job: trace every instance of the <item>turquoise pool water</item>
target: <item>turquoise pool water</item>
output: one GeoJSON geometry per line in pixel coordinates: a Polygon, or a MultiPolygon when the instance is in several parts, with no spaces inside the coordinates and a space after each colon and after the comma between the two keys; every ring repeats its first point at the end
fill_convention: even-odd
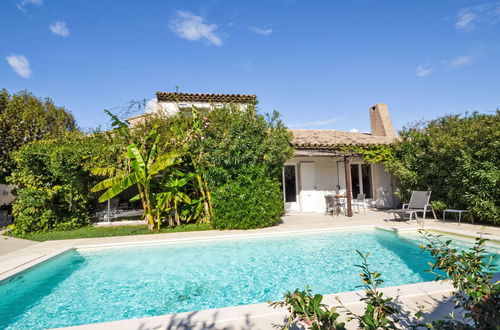
{"type": "Polygon", "coordinates": [[[424,272],[431,257],[419,249],[416,235],[399,236],[393,233],[379,230],[364,230],[315,233],[295,235],[170,244],[153,246],[71,251],[12,279],[0,286],[0,328],[25,329],[51,328],[150,316],[262,302],[281,299],[285,291],[310,285],[314,291],[322,294],[356,290],[360,283],[357,268],[353,266],[360,261],[354,250],[371,251],[370,262],[371,268],[382,273],[386,287],[432,280],[433,276],[424,272]]]}

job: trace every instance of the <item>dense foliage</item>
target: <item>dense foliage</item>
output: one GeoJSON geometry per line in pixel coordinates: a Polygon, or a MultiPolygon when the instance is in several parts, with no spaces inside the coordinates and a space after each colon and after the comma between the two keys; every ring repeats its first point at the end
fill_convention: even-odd
{"type": "Polygon", "coordinates": [[[17,186],[15,193],[17,197],[13,204],[13,213],[15,217],[14,233],[21,234],[78,228],[89,224],[92,207],[90,203],[91,197],[90,188],[95,182],[95,178],[90,174],[90,169],[99,159],[103,144],[101,139],[94,137],[86,137],[79,134],[71,134],[64,139],[46,140],[33,142],[21,148],[13,156],[16,166],[8,180],[9,184],[17,186]]]}
{"type": "Polygon", "coordinates": [[[262,173],[262,176],[241,175],[223,185],[216,187],[212,194],[214,202],[213,206],[214,210],[214,215],[212,223],[215,228],[222,229],[246,229],[267,227],[275,224],[279,221],[284,209],[282,193],[280,185],[277,179],[269,177],[268,173],[262,173]]]}
{"type": "Polygon", "coordinates": [[[69,131],[73,131],[77,130],[76,124],[74,118],[65,108],[55,106],[50,99],[43,100],[26,91],[23,91],[10,95],[4,88],[0,93],[0,183],[4,183],[7,177],[11,172],[15,164],[12,155],[13,152],[32,141],[55,138],[63,136],[69,131]]]}
{"type": "Polygon", "coordinates": [[[254,105],[243,108],[229,105],[202,115],[194,108],[189,114],[181,113],[173,116],[149,115],[142,124],[130,128],[113,116],[115,128],[112,135],[118,154],[117,160],[111,167],[94,170],[95,174],[111,176],[95,187],[95,192],[108,187],[109,191],[100,197],[101,202],[110,198],[132,185],[137,185],[150,226],[159,228],[163,222],[171,226],[189,222],[210,223],[217,229],[244,229],[268,226],[277,222],[284,210],[279,178],[284,161],[292,156],[293,150],[290,145],[290,134],[283,125],[276,113],[269,117],[258,114],[254,105]],[[157,160],[164,166],[155,166],[157,160]]]}
{"type": "Polygon", "coordinates": [[[457,115],[447,116],[427,122],[416,124],[400,132],[401,140],[393,146],[394,157],[387,165],[397,178],[397,185],[402,198],[407,201],[412,190],[432,190],[433,207],[438,211],[448,208],[472,210],[473,219],[485,223],[500,224],[500,111],[490,115],[474,113],[470,115],[462,116],[457,115]]]}
{"type": "Polygon", "coordinates": [[[213,224],[216,229],[240,229],[257,228],[272,225],[278,221],[284,210],[282,193],[280,187],[280,175],[284,162],[293,156],[293,150],[290,144],[291,134],[282,123],[277,112],[267,117],[257,113],[256,107],[252,105],[243,109],[236,107],[226,107],[212,111],[205,117],[201,137],[197,140],[191,140],[190,149],[199,154],[199,165],[203,170],[212,194],[214,214],[213,224]]]}
{"type": "Polygon", "coordinates": [[[345,312],[347,322],[353,319],[358,321],[358,328],[370,330],[420,328],[444,330],[459,329],[497,329],[500,322],[500,281],[494,281],[493,277],[497,271],[495,264],[498,259],[487,254],[485,247],[486,239],[478,238],[473,246],[468,250],[462,250],[451,247],[451,241],[442,241],[440,237],[428,233],[424,231],[423,235],[427,243],[422,249],[429,252],[434,258],[434,262],[430,264],[430,271],[436,275],[436,280],[447,280],[451,282],[456,290],[454,297],[455,310],[459,313],[453,312],[444,319],[427,322],[418,321],[424,316],[424,312],[421,308],[413,318],[396,303],[394,298],[385,296],[378,288],[383,282],[380,273],[370,271],[368,261],[369,253],[363,255],[360,251],[356,251],[362,259],[362,264],[356,266],[361,269],[360,277],[364,287],[365,295],[361,300],[365,305],[364,313],[360,315],[353,313],[339,301],[340,307],[330,307],[322,303],[323,295],[313,294],[308,285],[305,291],[296,290],[292,293],[285,293],[284,300],[269,304],[274,307],[286,307],[289,314],[284,324],[277,326],[284,330],[290,329],[297,322],[304,322],[311,330],[345,330],[345,324],[338,321],[340,316],[339,311],[345,312]],[[433,271],[439,270],[440,274],[433,271]]]}

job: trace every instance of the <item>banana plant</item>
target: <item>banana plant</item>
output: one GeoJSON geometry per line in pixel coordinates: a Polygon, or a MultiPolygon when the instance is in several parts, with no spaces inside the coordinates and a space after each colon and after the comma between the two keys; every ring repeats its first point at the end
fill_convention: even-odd
{"type": "Polygon", "coordinates": [[[191,199],[184,191],[185,187],[189,181],[189,176],[185,175],[187,176],[180,178],[171,177],[166,180],[165,185],[167,192],[164,193],[167,200],[171,203],[174,213],[174,217],[176,225],[180,225],[180,219],[179,204],[182,203],[191,204],[191,199]]]}
{"type": "Polygon", "coordinates": [[[104,180],[99,183],[92,188],[93,193],[107,189],[105,193],[100,196],[99,202],[104,202],[114,197],[135,184],[139,191],[139,196],[144,209],[144,214],[148,224],[148,229],[153,229],[155,224],[160,222],[160,218],[155,216],[155,203],[151,186],[153,179],[158,176],[160,172],[165,170],[179,163],[181,159],[177,153],[171,152],[159,155],[158,152],[158,147],[160,140],[160,136],[157,131],[156,124],[150,131],[143,143],[139,144],[133,143],[127,146],[126,158],[128,159],[129,166],[127,171],[115,168],[98,168],[92,172],[97,175],[106,175],[111,177],[104,180]]]}

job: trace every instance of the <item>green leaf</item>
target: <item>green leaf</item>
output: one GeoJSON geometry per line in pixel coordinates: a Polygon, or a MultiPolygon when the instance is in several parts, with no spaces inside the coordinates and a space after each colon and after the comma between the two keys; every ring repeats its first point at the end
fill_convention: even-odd
{"type": "Polygon", "coordinates": [[[99,202],[103,202],[108,200],[114,197],[122,192],[131,186],[138,183],[139,181],[139,177],[137,173],[132,173],[127,176],[126,176],[116,185],[108,189],[104,194],[100,196],[99,201],[99,202]]]}

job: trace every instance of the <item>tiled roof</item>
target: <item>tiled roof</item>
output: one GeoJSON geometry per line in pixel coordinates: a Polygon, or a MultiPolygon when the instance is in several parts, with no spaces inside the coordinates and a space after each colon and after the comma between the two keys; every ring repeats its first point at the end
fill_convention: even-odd
{"type": "Polygon", "coordinates": [[[209,94],[187,93],[156,92],[158,101],[171,102],[189,102],[212,103],[250,103],[256,101],[256,95],[234,94],[209,94]]]}
{"type": "Polygon", "coordinates": [[[337,146],[342,145],[357,145],[362,146],[371,145],[392,144],[398,138],[382,136],[376,136],[369,134],[336,130],[293,129],[295,130],[291,130],[293,134],[292,145],[295,149],[333,149],[337,146]]]}

